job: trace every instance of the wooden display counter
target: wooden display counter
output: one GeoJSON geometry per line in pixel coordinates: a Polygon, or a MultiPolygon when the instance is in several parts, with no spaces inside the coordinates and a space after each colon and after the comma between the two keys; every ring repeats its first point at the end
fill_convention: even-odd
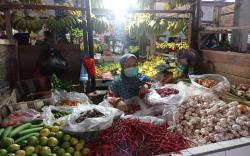
{"type": "Polygon", "coordinates": [[[202,50],[203,64],[208,71],[208,72],[221,74],[227,77],[229,81],[233,84],[246,83],[250,84],[250,54],[245,53],[241,53],[226,51],[220,51],[206,50],[202,50]]]}

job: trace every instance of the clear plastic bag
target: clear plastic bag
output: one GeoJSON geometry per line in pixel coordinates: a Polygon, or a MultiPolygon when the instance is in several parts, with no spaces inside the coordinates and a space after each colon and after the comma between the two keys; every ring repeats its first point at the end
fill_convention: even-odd
{"type": "Polygon", "coordinates": [[[90,100],[86,94],[82,93],[74,92],[58,91],[54,91],[52,95],[53,99],[53,103],[57,105],[58,105],[64,100],[74,100],[81,104],[90,104],[90,100]]]}
{"type": "Polygon", "coordinates": [[[29,109],[25,111],[23,110],[16,111],[8,115],[8,116],[5,120],[1,122],[1,125],[5,127],[6,126],[13,126],[29,121],[40,118],[41,115],[40,112],[37,111],[33,109],[29,109]]]}
{"type": "Polygon", "coordinates": [[[151,89],[151,92],[146,95],[144,99],[148,105],[155,105],[159,104],[168,105],[180,105],[186,98],[186,90],[187,86],[182,82],[177,83],[179,84],[167,84],[163,86],[157,88],[151,89]],[[172,94],[168,96],[164,97],[162,97],[158,94],[156,90],[158,89],[162,89],[163,88],[172,88],[177,90],[180,92],[177,94],[172,94]]]}
{"type": "Polygon", "coordinates": [[[218,74],[206,74],[202,75],[190,75],[189,77],[191,80],[192,85],[200,89],[207,90],[205,91],[210,91],[216,94],[217,95],[223,95],[225,92],[230,90],[230,84],[226,77],[223,76],[218,74]],[[218,82],[218,84],[217,84],[211,88],[207,88],[201,85],[196,82],[197,79],[207,79],[214,80],[218,82]]]}
{"type": "Polygon", "coordinates": [[[70,133],[81,133],[86,132],[97,131],[109,128],[112,124],[114,119],[115,118],[122,115],[122,112],[115,108],[109,107],[103,107],[103,106],[87,104],[88,105],[80,105],[77,107],[73,109],[73,113],[67,118],[63,127],[63,130],[70,133]],[[81,122],[79,123],[76,122],[76,119],[78,119],[81,113],[84,112],[91,110],[93,110],[94,109],[98,111],[104,115],[104,116],[99,117],[87,118],[81,122]]]}
{"type": "Polygon", "coordinates": [[[58,122],[65,121],[69,115],[73,112],[73,107],[68,107],[58,106],[54,106],[52,105],[48,107],[44,107],[42,110],[43,112],[42,114],[43,118],[43,122],[47,125],[52,125],[56,122],[58,122]],[[52,110],[60,111],[61,112],[65,112],[69,114],[59,118],[56,118],[52,112],[52,110]]]}

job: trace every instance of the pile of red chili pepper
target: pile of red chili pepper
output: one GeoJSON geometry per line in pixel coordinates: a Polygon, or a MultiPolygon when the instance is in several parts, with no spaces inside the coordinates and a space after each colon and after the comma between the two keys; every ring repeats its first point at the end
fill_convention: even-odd
{"type": "Polygon", "coordinates": [[[128,119],[124,120],[119,120],[114,123],[111,128],[102,131],[96,141],[88,145],[90,149],[91,153],[90,155],[95,156],[150,156],[159,154],[174,153],[179,153],[179,151],[188,148],[191,142],[183,137],[181,134],[167,130],[168,126],[166,125],[154,125],[150,123],[146,123],[135,120],[131,120],[128,119]]]}

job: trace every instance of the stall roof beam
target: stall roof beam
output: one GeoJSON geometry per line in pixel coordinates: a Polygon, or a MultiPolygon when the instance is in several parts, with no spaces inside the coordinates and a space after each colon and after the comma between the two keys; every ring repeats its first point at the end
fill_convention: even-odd
{"type": "Polygon", "coordinates": [[[211,6],[218,7],[222,7],[234,4],[234,2],[228,2],[216,1],[218,2],[214,1],[202,1],[201,4],[201,6],[211,6]]]}
{"type": "MultiPolygon", "coordinates": [[[[16,4],[8,3],[6,4],[1,4],[0,7],[2,10],[9,9],[24,9],[41,10],[80,10],[84,11],[86,10],[85,8],[73,7],[62,6],[52,5],[43,5],[25,4],[16,4]]],[[[191,13],[191,10],[128,10],[129,13],[177,13],[182,14],[191,13]]],[[[108,13],[108,12],[112,13],[112,11],[108,9],[106,9],[92,8],[93,12],[99,12],[108,13]]]]}

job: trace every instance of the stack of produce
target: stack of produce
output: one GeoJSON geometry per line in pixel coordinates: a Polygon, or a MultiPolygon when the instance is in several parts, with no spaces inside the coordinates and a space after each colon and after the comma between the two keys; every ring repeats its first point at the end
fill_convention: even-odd
{"type": "Polygon", "coordinates": [[[186,49],[190,48],[189,47],[189,46],[186,42],[176,43],[170,43],[166,42],[160,43],[156,42],[156,48],[159,49],[168,49],[172,51],[186,49]]]}
{"type": "Polygon", "coordinates": [[[236,86],[235,85],[231,86],[230,92],[228,92],[225,96],[225,100],[230,101],[237,101],[248,106],[250,106],[250,85],[245,84],[241,84],[236,86]]]}
{"type": "Polygon", "coordinates": [[[12,127],[12,126],[0,129],[1,143],[0,155],[13,156],[17,155],[18,156],[26,156],[24,155],[33,156],[57,156],[55,155],[64,156],[72,156],[70,155],[79,156],[84,156],[89,153],[89,149],[84,147],[84,140],[79,140],[76,138],[72,137],[68,134],[66,134],[60,130],[60,128],[57,123],[53,126],[46,126],[42,123],[33,124],[29,122],[29,123],[22,124],[18,126],[12,127]]]}
{"type": "Polygon", "coordinates": [[[218,83],[218,81],[210,79],[196,79],[195,82],[203,86],[203,87],[210,88],[211,88],[217,85],[218,83]]]}
{"type": "Polygon", "coordinates": [[[158,89],[156,91],[161,97],[165,97],[169,96],[173,94],[177,94],[180,92],[176,89],[172,88],[166,88],[168,87],[164,88],[158,89]]]}
{"type": "MultiPolygon", "coordinates": [[[[158,56],[154,57],[152,57],[148,59],[144,62],[140,64],[139,65],[139,72],[148,76],[152,78],[155,78],[158,72],[157,67],[158,65],[162,64],[166,63],[165,62],[162,57],[158,56]]],[[[110,72],[113,73],[120,74],[120,70],[121,70],[119,63],[115,63],[111,64],[104,64],[99,66],[98,65],[96,69],[97,73],[97,77],[101,78],[102,76],[102,74],[110,72]]]]}
{"type": "Polygon", "coordinates": [[[131,120],[126,119],[120,120],[114,123],[112,127],[101,132],[99,136],[95,142],[89,145],[90,151],[91,151],[90,155],[104,155],[108,156],[115,155],[113,156],[124,155],[124,156],[131,155],[136,155],[138,156],[153,155],[171,153],[177,153],[181,150],[188,148],[190,141],[186,140],[183,136],[176,132],[172,132],[168,130],[168,126],[164,125],[160,126],[151,124],[152,123],[147,123],[141,122],[137,120],[131,120]]]}
{"type": "Polygon", "coordinates": [[[232,102],[228,104],[220,100],[215,97],[198,95],[200,96],[194,96],[190,97],[187,101],[179,107],[178,120],[177,119],[178,124],[177,128],[179,132],[186,136],[193,141],[198,145],[207,144],[221,141],[225,140],[229,140],[237,138],[244,136],[249,136],[250,128],[250,108],[246,106],[241,105],[237,102],[232,102]]]}

